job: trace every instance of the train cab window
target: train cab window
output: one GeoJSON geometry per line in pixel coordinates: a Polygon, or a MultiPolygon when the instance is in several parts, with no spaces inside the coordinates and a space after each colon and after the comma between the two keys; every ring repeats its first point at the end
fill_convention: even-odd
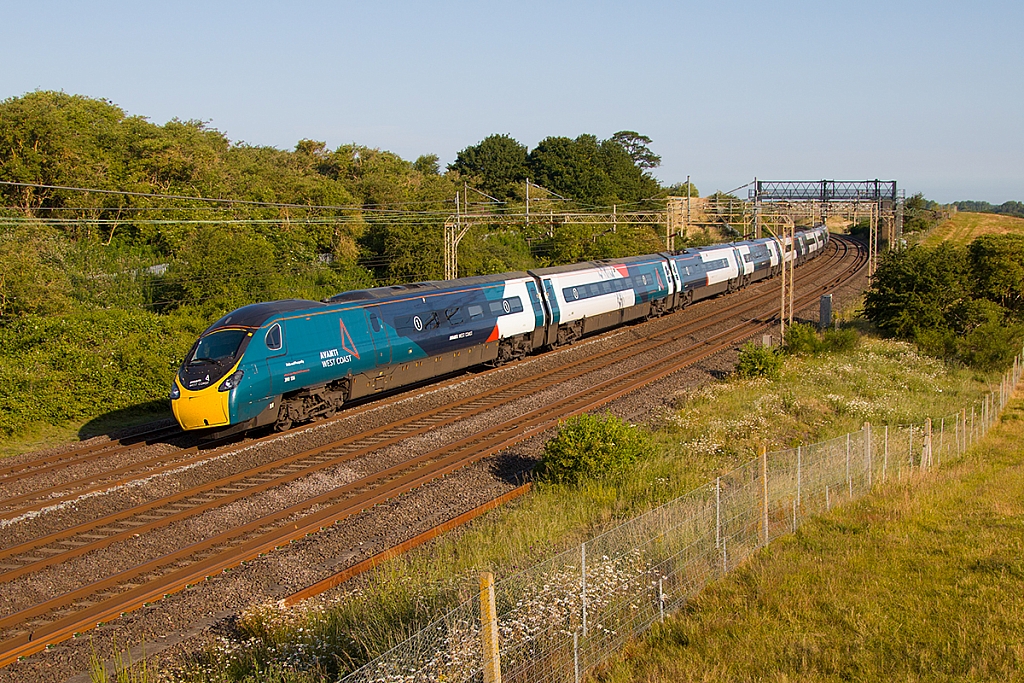
{"type": "Polygon", "coordinates": [[[469,314],[471,320],[476,320],[482,318],[484,314],[482,306],[476,305],[471,305],[467,307],[467,311],[469,314]]]}
{"type": "Polygon", "coordinates": [[[370,313],[369,318],[372,331],[378,333],[382,331],[383,325],[380,319],[376,313],[370,313]]]}
{"type": "Polygon", "coordinates": [[[274,351],[280,350],[283,346],[282,330],[280,324],[275,324],[266,332],[265,341],[268,349],[274,351]]]}

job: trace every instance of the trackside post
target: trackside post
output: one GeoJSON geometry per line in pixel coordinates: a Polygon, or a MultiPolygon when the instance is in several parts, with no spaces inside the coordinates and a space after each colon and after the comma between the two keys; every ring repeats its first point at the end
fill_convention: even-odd
{"type": "Polygon", "coordinates": [[[484,683],[501,683],[501,673],[498,636],[498,631],[493,572],[482,572],[480,578],[480,609],[483,668],[483,677],[484,683]]]}

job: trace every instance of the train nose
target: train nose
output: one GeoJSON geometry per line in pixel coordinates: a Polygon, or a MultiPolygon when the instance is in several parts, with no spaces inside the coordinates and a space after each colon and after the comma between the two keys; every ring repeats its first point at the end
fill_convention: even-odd
{"type": "Polygon", "coordinates": [[[175,381],[180,393],[179,398],[171,400],[171,405],[174,416],[183,429],[188,430],[228,425],[230,421],[229,401],[230,391],[218,391],[216,384],[197,391],[190,391],[182,386],[176,376],[175,381]]]}

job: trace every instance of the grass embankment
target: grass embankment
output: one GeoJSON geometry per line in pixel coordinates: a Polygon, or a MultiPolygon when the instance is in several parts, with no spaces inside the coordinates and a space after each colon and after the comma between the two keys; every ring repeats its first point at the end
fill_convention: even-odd
{"type": "Polygon", "coordinates": [[[498,580],[585,539],[600,530],[678,496],[752,458],[761,443],[772,449],[821,440],[861,428],[865,419],[875,424],[919,422],[925,417],[949,414],[976,401],[988,388],[985,378],[917,354],[909,344],[866,338],[858,348],[841,356],[813,356],[788,359],[779,381],[754,380],[721,382],[678,395],[677,405],[664,415],[663,426],[655,435],[657,454],[613,479],[598,480],[579,486],[540,485],[523,501],[486,517],[459,535],[448,537],[392,562],[360,582],[333,606],[283,613],[271,607],[253,610],[240,618],[238,636],[202,656],[196,666],[179,677],[186,680],[261,680],[300,681],[332,680],[350,659],[358,662],[389,648],[448,606],[475,595],[478,572],[485,567],[495,569],[498,580]]]}
{"type": "Polygon", "coordinates": [[[0,457],[36,450],[170,416],[167,393],[178,364],[206,323],[199,315],[182,313],[162,317],[150,312],[113,310],[72,312],[65,316],[25,316],[0,326],[0,457]]]}
{"type": "Polygon", "coordinates": [[[928,246],[935,246],[944,241],[950,241],[961,244],[966,244],[979,236],[989,234],[1024,234],[1024,218],[994,214],[982,213],[958,212],[951,219],[940,224],[921,240],[921,244],[928,246]]]}
{"type": "Polygon", "coordinates": [[[1024,406],[1024,396],[1018,395],[986,438],[953,465],[904,483],[890,484],[861,501],[808,521],[795,535],[777,541],[736,572],[703,592],[684,612],[656,627],[648,638],[635,643],[593,678],[604,683],[675,681],[809,681],[1024,680],[1024,406]]]}

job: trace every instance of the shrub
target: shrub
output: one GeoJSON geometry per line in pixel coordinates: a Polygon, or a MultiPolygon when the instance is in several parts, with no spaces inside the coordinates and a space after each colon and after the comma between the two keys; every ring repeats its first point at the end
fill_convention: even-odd
{"type": "Polygon", "coordinates": [[[824,346],[821,339],[813,325],[801,323],[791,325],[786,329],[784,342],[786,350],[792,354],[798,354],[803,353],[812,354],[816,354],[822,351],[824,346]]]}
{"type": "Polygon", "coordinates": [[[545,445],[543,458],[538,471],[541,478],[558,483],[574,484],[588,478],[594,478],[618,472],[650,453],[652,449],[649,437],[645,430],[611,415],[599,416],[584,414],[569,419],[561,423],[559,433],[545,445]]]}
{"type": "Polygon", "coordinates": [[[9,436],[34,423],[59,424],[92,418],[115,411],[166,399],[168,388],[177,366],[207,322],[187,315],[161,316],[146,312],[111,309],[106,311],[70,310],[61,316],[20,316],[0,326],[0,436],[9,436]]]}
{"type": "Polygon", "coordinates": [[[778,350],[774,348],[756,345],[751,341],[741,348],[736,366],[736,374],[741,378],[765,377],[769,379],[777,379],[780,374],[783,362],[783,358],[778,350]]]}
{"type": "Polygon", "coordinates": [[[822,341],[824,348],[827,352],[836,353],[847,352],[853,350],[859,343],[860,337],[856,330],[851,328],[837,328],[825,330],[822,341]]]}
{"type": "Polygon", "coordinates": [[[792,354],[812,354],[846,352],[855,348],[859,340],[859,336],[855,330],[850,328],[843,328],[829,329],[820,334],[812,324],[793,324],[786,330],[785,339],[785,345],[786,351],[792,354]]]}

